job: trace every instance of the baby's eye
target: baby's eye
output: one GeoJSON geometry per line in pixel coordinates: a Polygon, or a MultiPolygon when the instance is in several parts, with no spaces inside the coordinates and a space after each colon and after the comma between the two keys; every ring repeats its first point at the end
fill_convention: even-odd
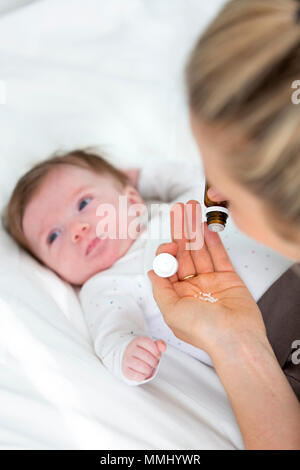
{"type": "Polygon", "coordinates": [[[57,237],[60,232],[61,231],[57,230],[53,232],[49,235],[47,242],[48,240],[48,244],[52,244],[57,237]]]}
{"type": "Polygon", "coordinates": [[[90,202],[91,198],[92,197],[87,197],[85,198],[79,202],[78,208],[80,212],[89,202],[90,202]]]}

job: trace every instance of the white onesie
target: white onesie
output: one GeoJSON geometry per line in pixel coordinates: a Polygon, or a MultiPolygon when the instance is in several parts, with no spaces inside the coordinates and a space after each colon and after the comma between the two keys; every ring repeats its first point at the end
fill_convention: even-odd
{"type": "MultiPolygon", "coordinates": [[[[206,220],[203,199],[205,184],[204,174],[200,165],[188,165],[184,163],[161,163],[150,161],[141,171],[138,187],[139,192],[146,202],[150,219],[126,254],[111,267],[91,277],[81,288],[79,295],[89,330],[93,339],[95,352],[105,366],[118,378],[131,385],[143,384],[154,379],[159,369],[150,379],[140,382],[127,379],[122,372],[122,358],[127,345],[136,336],[148,336],[155,340],[162,339],[167,343],[167,347],[174,347],[213,367],[210,357],[205,352],[178,339],[165,323],[152,294],[152,288],[147,273],[151,268],[158,244],[171,241],[170,230],[169,209],[175,201],[186,202],[191,199],[196,199],[202,204],[203,220],[206,220]],[[153,204],[154,201],[168,203],[168,207],[162,219],[158,204],[153,204]]],[[[219,234],[235,268],[247,286],[256,302],[272,284],[293,263],[240,232],[229,216],[225,230],[219,234]]]]}

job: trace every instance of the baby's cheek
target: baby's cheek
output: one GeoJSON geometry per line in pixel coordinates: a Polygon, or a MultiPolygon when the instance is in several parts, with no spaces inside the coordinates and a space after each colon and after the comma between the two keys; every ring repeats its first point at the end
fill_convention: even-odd
{"type": "Polygon", "coordinates": [[[82,267],[80,264],[79,258],[70,253],[62,247],[58,251],[55,255],[53,261],[52,260],[54,269],[62,278],[68,282],[73,283],[78,282],[82,277],[83,272],[82,271],[82,267]]]}

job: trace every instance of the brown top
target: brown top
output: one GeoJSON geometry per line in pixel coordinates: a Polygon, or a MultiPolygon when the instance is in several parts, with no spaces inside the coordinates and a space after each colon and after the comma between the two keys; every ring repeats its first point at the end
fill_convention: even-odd
{"type": "Polygon", "coordinates": [[[260,299],[257,303],[262,313],[267,332],[268,338],[280,365],[295,393],[300,401],[300,277],[291,267],[276,281],[272,285],[260,299]],[[296,347],[292,348],[292,344],[295,340],[299,340],[296,347]],[[299,349],[299,354],[296,350],[299,349]]]}

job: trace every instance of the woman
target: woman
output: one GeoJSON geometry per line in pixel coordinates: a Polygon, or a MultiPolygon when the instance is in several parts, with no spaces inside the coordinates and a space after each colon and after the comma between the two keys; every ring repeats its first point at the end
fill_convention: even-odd
{"type": "MultiPolygon", "coordinates": [[[[242,231],[295,261],[300,261],[300,106],[292,103],[293,81],[300,79],[300,3],[293,0],[232,0],[225,7],[197,43],[187,66],[187,81],[193,133],[201,151],[206,176],[215,191],[208,194],[214,201],[229,200],[231,216],[242,231]]],[[[189,251],[185,246],[187,240],[183,239],[160,247],[158,251],[177,255],[179,266],[177,274],[168,279],[159,278],[153,271],[149,272],[155,298],[167,323],[177,337],[205,350],[212,358],[217,373],[227,392],[247,449],[300,449],[300,405],[277,360],[266,334],[266,330],[260,309],[236,272],[217,233],[209,232],[205,223],[204,230],[205,245],[199,250],[189,251]],[[202,301],[194,297],[195,287],[201,291],[210,293],[219,300],[213,303],[202,301]]]]}

